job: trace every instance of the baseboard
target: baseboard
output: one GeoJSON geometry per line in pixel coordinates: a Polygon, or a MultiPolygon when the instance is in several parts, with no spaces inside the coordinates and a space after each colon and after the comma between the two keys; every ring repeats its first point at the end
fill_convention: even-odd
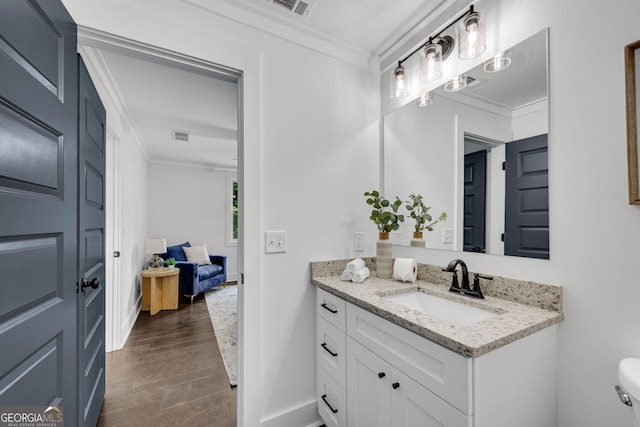
{"type": "Polygon", "coordinates": [[[323,422],[318,414],[317,400],[313,399],[296,407],[262,418],[260,424],[261,427],[317,427],[323,425],[323,422]]]}
{"type": "Polygon", "coordinates": [[[141,304],[142,298],[141,293],[137,299],[135,304],[131,308],[125,320],[122,324],[120,330],[118,347],[114,350],[118,350],[123,348],[129,335],[131,332],[141,310],[141,304]]]}

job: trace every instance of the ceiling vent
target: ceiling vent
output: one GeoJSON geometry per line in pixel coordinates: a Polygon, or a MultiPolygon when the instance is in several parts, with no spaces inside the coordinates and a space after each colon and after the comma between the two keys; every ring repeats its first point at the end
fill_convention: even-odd
{"type": "Polygon", "coordinates": [[[271,4],[282,12],[283,11],[290,16],[306,19],[310,13],[314,5],[316,0],[267,0],[267,3],[271,4]]]}
{"type": "Polygon", "coordinates": [[[172,132],[172,136],[174,140],[179,141],[189,141],[189,133],[184,131],[177,131],[173,130],[172,132]]]}

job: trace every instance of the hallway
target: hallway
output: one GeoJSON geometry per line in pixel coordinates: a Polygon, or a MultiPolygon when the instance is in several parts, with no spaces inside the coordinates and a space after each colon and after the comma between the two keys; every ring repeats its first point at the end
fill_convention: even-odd
{"type": "Polygon", "coordinates": [[[208,313],[204,297],[198,297],[192,305],[181,303],[179,310],[163,311],[152,317],[146,312],[141,312],[123,349],[106,354],[106,393],[98,424],[101,427],[126,426],[175,426],[179,425],[225,427],[236,427],[236,388],[229,385],[228,380],[208,313]]]}

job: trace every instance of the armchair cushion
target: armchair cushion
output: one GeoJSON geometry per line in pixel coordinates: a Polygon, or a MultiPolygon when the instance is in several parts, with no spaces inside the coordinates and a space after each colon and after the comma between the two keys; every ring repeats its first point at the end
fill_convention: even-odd
{"type": "Polygon", "coordinates": [[[186,255],[182,247],[191,247],[190,243],[187,240],[185,243],[177,245],[168,246],[167,248],[166,257],[162,256],[164,259],[173,258],[177,261],[187,261],[186,255]]]}
{"type": "Polygon", "coordinates": [[[219,265],[215,264],[210,264],[208,265],[202,265],[198,266],[198,279],[201,281],[205,280],[220,273],[223,269],[223,267],[219,265]]]}

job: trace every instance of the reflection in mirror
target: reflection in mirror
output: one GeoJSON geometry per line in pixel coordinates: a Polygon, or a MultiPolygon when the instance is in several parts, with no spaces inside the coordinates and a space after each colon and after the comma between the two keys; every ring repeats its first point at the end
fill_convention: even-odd
{"type": "MultiPolygon", "coordinates": [[[[444,211],[449,215],[447,221],[438,223],[432,232],[426,232],[424,236],[428,248],[541,258],[549,259],[547,152],[548,130],[547,29],[509,49],[511,64],[498,72],[486,72],[482,64],[467,72],[467,87],[459,92],[447,93],[441,87],[433,92],[433,103],[421,109],[416,102],[410,103],[384,117],[384,186],[387,197],[398,196],[405,201],[410,194],[420,193],[435,216],[444,211]]],[[[406,221],[393,237],[395,244],[408,245],[412,235],[412,221],[406,221]]],[[[495,67],[497,60],[488,66],[495,67]]]]}

